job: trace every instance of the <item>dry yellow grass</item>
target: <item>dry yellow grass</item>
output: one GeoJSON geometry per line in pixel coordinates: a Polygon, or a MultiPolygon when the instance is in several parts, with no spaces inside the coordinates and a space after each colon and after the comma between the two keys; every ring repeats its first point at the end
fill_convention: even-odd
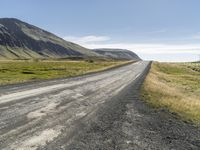
{"type": "Polygon", "coordinates": [[[154,62],[152,65],[150,72],[147,77],[143,85],[142,90],[142,95],[146,101],[155,107],[159,108],[163,108],[163,107],[168,109],[172,112],[176,113],[184,119],[186,119],[194,122],[200,124],[200,72],[196,69],[192,69],[191,64],[185,64],[179,63],[181,64],[175,63],[172,64],[168,63],[160,63],[154,62]]]}

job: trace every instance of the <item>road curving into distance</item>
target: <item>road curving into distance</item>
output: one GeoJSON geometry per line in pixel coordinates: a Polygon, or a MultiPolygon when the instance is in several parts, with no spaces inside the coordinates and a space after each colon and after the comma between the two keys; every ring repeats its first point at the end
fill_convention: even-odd
{"type": "Polygon", "coordinates": [[[141,61],[132,64],[102,72],[73,78],[53,80],[49,81],[37,82],[28,84],[14,85],[0,87],[0,149],[4,150],[35,150],[39,149],[43,150],[82,149],[173,149],[198,149],[199,145],[200,133],[197,127],[177,120],[175,116],[164,110],[154,110],[139,100],[139,89],[150,67],[150,62],[145,61],[141,61]]]}

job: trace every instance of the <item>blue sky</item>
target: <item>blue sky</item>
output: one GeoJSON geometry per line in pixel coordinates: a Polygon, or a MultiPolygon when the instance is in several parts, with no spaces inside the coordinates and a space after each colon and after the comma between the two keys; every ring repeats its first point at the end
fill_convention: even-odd
{"type": "Polygon", "coordinates": [[[198,59],[200,54],[200,1],[198,0],[56,0],[1,0],[0,18],[9,17],[16,18],[40,27],[56,34],[67,40],[73,41],[89,48],[99,48],[103,47],[116,48],[124,48],[129,49],[135,52],[144,59],[150,59],[162,61],[193,61],[198,59]]]}

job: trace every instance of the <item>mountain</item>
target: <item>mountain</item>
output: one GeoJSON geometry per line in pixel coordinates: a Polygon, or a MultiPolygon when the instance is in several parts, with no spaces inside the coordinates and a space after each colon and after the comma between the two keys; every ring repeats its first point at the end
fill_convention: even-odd
{"type": "Polygon", "coordinates": [[[39,59],[62,58],[106,58],[125,60],[141,60],[136,54],[131,51],[122,49],[99,49],[91,50],[74,43],[66,41],[63,39],[49,32],[14,18],[0,18],[0,59],[35,59],[35,58],[39,59]]]}
{"type": "Polygon", "coordinates": [[[55,58],[78,57],[99,57],[100,55],[88,49],[74,43],[70,42],[68,42],[51,33],[37,27],[13,18],[4,18],[0,19],[0,59],[21,59],[44,58],[55,58]]]}
{"type": "Polygon", "coordinates": [[[141,60],[141,58],[133,52],[129,50],[123,49],[108,49],[105,48],[101,49],[94,49],[93,51],[108,58],[114,59],[127,60],[137,60],[135,61],[141,60]]]}

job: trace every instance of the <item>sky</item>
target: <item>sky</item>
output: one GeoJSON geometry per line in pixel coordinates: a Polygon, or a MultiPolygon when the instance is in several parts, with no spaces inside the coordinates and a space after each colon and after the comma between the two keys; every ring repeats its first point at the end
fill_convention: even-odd
{"type": "Polygon", "coordinates": [[[68,41],[72,41],[88,48],[117,48],[128,49],[138,54],[143,60],[170,61],[195,61],[200,59],[200,0],[56,0],[0,0],[1,4],[0,14],[0,18],[16,18],[34,25],[49,31],[59,36],[68,41]]]}

